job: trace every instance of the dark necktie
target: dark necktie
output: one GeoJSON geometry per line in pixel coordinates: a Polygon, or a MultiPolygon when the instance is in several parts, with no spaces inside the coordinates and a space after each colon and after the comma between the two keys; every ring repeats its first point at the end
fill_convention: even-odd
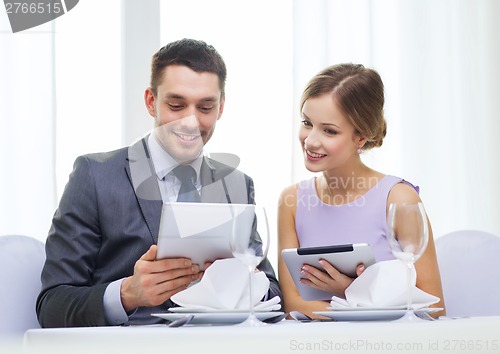
{"type": "Polygon", "coordinates": [[[193,182],[196,175],[194,168],[189,165],[184,165],[180,164],[172,171],[175,176],[182,182],[181,187],[178,195],[177,202],[200,202],[201,200],[200,196],[193,182]]]}

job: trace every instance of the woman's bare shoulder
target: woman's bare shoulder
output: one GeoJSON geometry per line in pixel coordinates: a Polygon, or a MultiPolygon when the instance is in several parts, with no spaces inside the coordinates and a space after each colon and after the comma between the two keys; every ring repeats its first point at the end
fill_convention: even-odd
{"type": "Polygon", "coordinates": [[[297,192],[299,185],[298,183],[287,186],[287,187],[282,190],[282,191],[279,198],[279,204],[280,208],[285,208],[294,207],[296,206],[297,198],[297,192]]]}
{"type": "Polygon", "coordinates": [[[413,203],[420,202],[421,200],[415,188],[408,184],[402,181],[402,182],[395,184],[393,188],[390,190],[388,198],[388,203],[400,203],[404,202],[409,203],[413,203]]]}

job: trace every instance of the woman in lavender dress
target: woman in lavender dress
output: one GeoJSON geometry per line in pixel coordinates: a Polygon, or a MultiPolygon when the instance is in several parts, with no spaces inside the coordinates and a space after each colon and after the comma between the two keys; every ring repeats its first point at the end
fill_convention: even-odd
{"type": "MultiPolygon", "coordinates": [[[[303,152],[305,167],[312,172],[321,172],[317,176],[288,187],[281,194],[278,213],[279,257],[279,279],[284,297],[285,311],[297,310],[315,318],[312,312],[324,310],[330,304],[325,301],[306,301],[301,298],[281,256],[281,250],[287,248],[320,246],[366,242],[372,246],[377,261],[393,259],[386,240],[386,225],[387,209],[390,203],[399,202],[417,203],[421,201],[418,194],[418,189],[401,178],[384,174],[374,170],[364,164],[359,156],[362,151],[381,146],[386,133],[386,124],[383,113],[384,99],[384,89],[382,80],[376,71],[354,64],[342,64],[326,68],[311,79],[303,93],[300,106],[302,119],[299,137],[303,152]]],[[[330,264],[324,261],[322,270],[306,265],[302,269],[303,282],[308,285],[329,292],[333,295],[344,297],[346,289],[354,279],[339,272],[330,264]]],[[[425,252],[416,264],[417,275],[417,287],[443,300],[442,289],[433,239],[430,231],[429,243],[425,252]]],[[[357,270],[358,276],[365,269],[360,265],[357,270]]],[[[433,306],[445,307],[442,300],[433,306]]],[[[433,315],[444,315],[443,311],[433,315]]]]}

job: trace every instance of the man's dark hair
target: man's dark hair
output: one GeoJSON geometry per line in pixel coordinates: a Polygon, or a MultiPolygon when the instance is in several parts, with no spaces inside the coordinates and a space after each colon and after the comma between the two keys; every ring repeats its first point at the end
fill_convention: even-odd
{"type": "Polygon", "coordinates": [[[214,47],[200,40],[188,39],[182,39],[171,43],[163,47],[156,53],[152,57],[150,86],[152,91],[155,96],[157,95],[157,88],[162,79],[162,75],[165,68],[170,65],[183,65],[197,72],[206,72],[215,73],[219,78],[219,84],[223,98],[225,94],[226,66],[223,59],[214,47]]]}

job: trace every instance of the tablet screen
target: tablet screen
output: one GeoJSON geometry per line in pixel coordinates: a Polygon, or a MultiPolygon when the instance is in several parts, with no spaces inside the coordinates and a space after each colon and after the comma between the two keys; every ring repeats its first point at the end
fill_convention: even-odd
{"type": "Polygon", "coordinates": [[[254,205],[250,204],[202,203],[193,203],[169,202],[163,204],[159,230],[157,259],[184,257],[188,258],[202,267],[208,261],[232,257],[229,240],[233,231],[233,218],[235,223],[235,230],[251,230],[254,214],[254,205]]]}

